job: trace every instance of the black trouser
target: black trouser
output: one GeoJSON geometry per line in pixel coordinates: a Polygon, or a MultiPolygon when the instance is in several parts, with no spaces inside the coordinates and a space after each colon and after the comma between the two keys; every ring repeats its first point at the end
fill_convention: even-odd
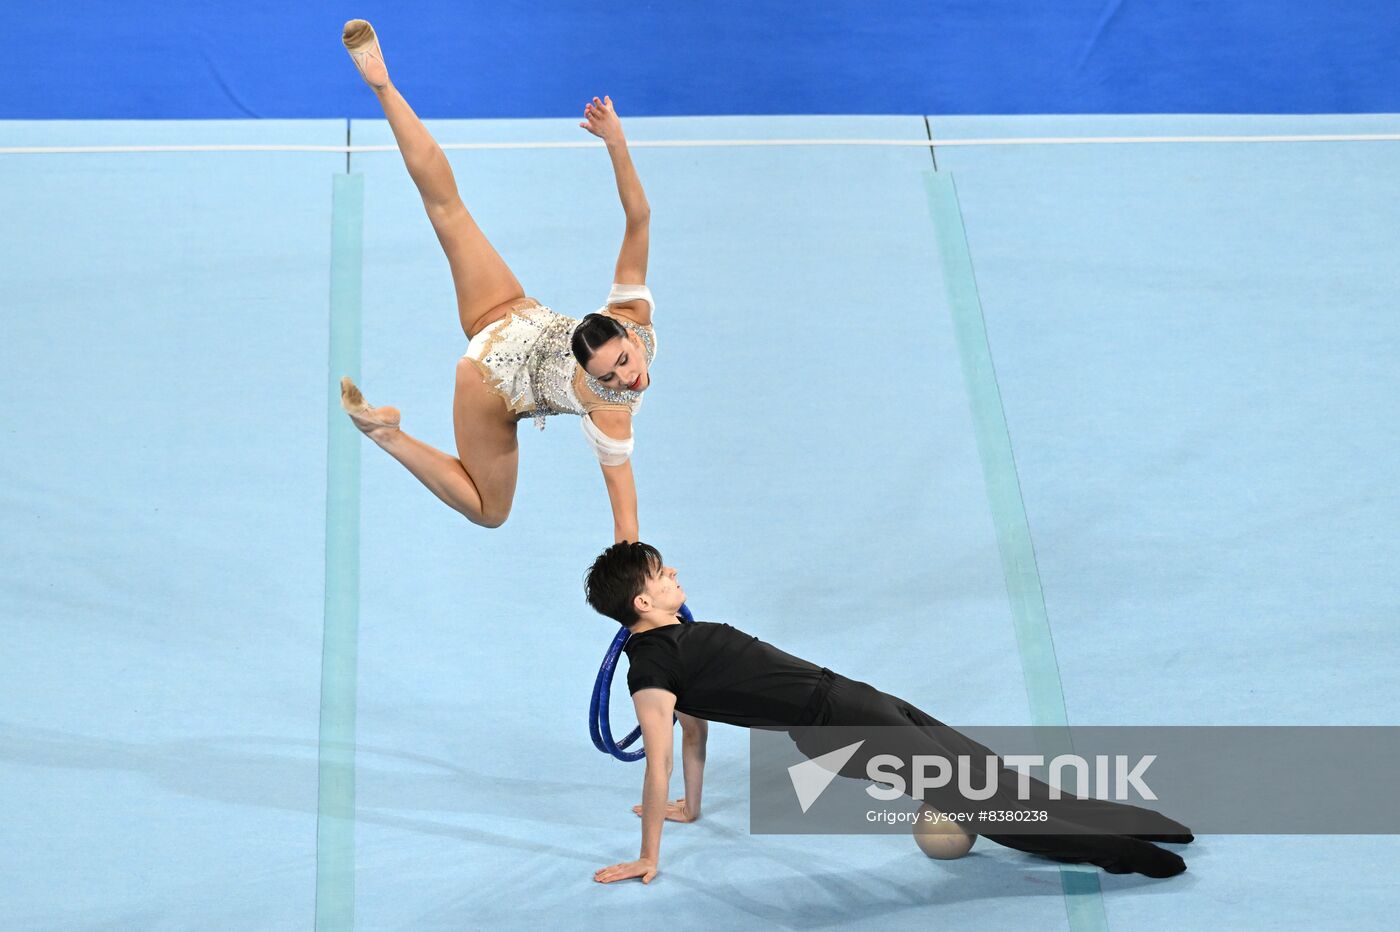
{"type": "MultiPolygon", "coordinates": [[[[1047,813],[1033,834],[987,832],[988,825],[1013,824],[973,821],[974,830],[999,844],[1060,861],[1092,863],[1112,873],[1142,872],[1151,876],[1170,876],[1186,868],[1179,856],[1151,844],[1150,840],[1191,841],[1189,828],[1152,810],[1097,799],[1051,798],[1046,783],[1030,779],[1028,800],[1017,798],[1019,774],[1007,767],[997,767],[994,796],[974,803],[958,793],[956,779],[943,788],[925,790],[918,799],[943,812],[975,814],[980,810],[1035,810],[1047,813]],[[1108,826],[1132,824],[1132,834],[1118,834],[1108,826]]],[[[908,762],[916,755],[935,755],[955,764],[965,755],[972,787],[988,786],[987,760],[997,756],[986,747],[952,729],[906,701],[840,675],[829,674],[824,697],[816,696],[805,724],[788,732],[807,757],[815,757],[851,743],[854,732],[866,740],[840,772],[844,776],[868,780],[866,765],[877,754],[892,754],[906,763],[900,772],[908,794],[915,796],[908,762]],[[884,726],[864,732],[850,726],[884,726]]]]}

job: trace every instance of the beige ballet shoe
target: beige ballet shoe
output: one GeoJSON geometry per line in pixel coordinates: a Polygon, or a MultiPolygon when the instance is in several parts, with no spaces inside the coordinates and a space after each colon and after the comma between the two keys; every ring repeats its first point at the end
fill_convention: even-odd
{"type": "Polygon", "coordinates": [[[343,408],[358,428],[372,439],[380,439],[375,435],[398,431],[401,417],[399,410],[388,406],[374,408],[366,401],[358,388],[348,376],[341,379],[341,402],[343,408]]]}
{"type": "Polygon", "coordinates": [[[344,46],[367,84],[376,89],[383,88],[389,84],[387,69],[377,37],[371,24],[363,19],[349,20],[344,27],[342,39],[344,46]]]}

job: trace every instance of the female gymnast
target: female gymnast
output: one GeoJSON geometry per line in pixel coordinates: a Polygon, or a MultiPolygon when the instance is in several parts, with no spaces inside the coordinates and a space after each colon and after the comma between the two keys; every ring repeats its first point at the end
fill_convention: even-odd
{"type": "Polygon", "coordinates": [[[636,489],[629,459],[633,446],[631,419],[651,381],[649,367],[655,351],[652,296],[645,283],[649,238],[649,206],[629,154],[621,123],[609,98],[593,98],[585,107],[582,127],[606,143],[627,222],[607,305],[580,321],[554,312],[525,294],[518,280],[482,233],[460,197],[447,157],[391,81],[374,29],[365,20],[352,20],[344,26],[343,43],[361,74],[377,96],[451,268],[461,325],[468,339],[468,350],[457,364],[453,411],[457,457],[440,451],[402,431],[397,408],[371,406],[350,379],[342,379],[342,405],[358,428],[394,457],[440,499],[478,525],[498,528],[507,518],[514,498],[518,467],[517,420],[532,416],[541,429],[547,416],[567,413],[581,416],[583,432],[600,461],[613,512],[615,541],[638,539],[636,489]]]}

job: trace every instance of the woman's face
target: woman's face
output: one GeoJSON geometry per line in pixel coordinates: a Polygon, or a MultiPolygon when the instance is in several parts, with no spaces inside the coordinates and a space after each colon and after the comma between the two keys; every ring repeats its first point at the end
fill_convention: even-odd
{"type": "Polygon", "coordinates": [[[585,367],[588,374],[605,387],[616,390],[644,391],[650,383],[644,349],[638,340],[630,337],[615,337],[600,345],[585,367]]]}

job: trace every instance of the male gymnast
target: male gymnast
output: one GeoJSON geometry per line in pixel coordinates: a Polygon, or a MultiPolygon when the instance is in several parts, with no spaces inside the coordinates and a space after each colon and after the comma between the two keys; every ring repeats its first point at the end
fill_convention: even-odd
{"type": "Polygon", "coordinates": [[[639,542],[620,542],[600,555],[585,576],[586,599],[594,609],[628,627],[628,680],[644,742],[646,762],[641,806],[642,840],[639,859],[597,870],[595,880],[605,883],[640,877],[647,884],[657,874],[663,821],[689,822],[700,818],[707,721],[787,731],[808,758],[834,749],[823,743],[825,726],[878,726],[864,733],[871,737],[839,772],[862,777],[873,754],[893,750],[906,764],[915,754],[933,754],[951,762],[965,755],[972,773],[971,787],[996,785],[994,797],[974,804],[950,790],[925,790],[922,799],[940,811],[967,813],[983,808],[1037,808],[1047,815],[1035,835],[981,831],[991,841],[1058,861],[1092,863],[1112,873],[1135,872],[1162,879],[1185,871],[1183,858],[1151,841],[1188,843],[1194,839],[1187,827],[1154,811],[1095,799],[1051,798],[1046,784],[1029,779],[1030,801],[1016,797],[1026,778],[1003,766],[990,776],[984,763],[993,753],[905,701],[781,651],[724,623],[682,623],[676,614],[686,599],[674,568],[665,566],[657,549],[639,542]],[[668,802],[673,756],[673,712],[681,725],[685,797],[668,802]],[[1119,834],[1105,826],[1124,825],[1129,815],[1135,834],[1119,834]]]}

